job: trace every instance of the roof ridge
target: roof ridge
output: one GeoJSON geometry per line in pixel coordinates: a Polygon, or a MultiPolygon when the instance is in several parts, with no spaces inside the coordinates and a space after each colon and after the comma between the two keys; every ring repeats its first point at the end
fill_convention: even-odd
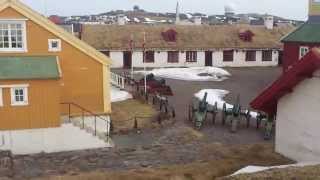
{"type": "Polygon", "coordinates": [[[307,22],[304,23],[295,29],[291,32],[289,33],[285,36],[280,39],[280,42],[285,42],[285,39],[287,39],[291,36],[296,32],[302,28],[306,23],[307,22]]]}

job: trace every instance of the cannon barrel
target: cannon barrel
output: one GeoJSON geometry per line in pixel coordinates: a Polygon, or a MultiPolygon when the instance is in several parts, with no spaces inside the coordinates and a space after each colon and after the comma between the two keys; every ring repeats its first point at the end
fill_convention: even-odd
{"type": "Polygon", "coordinates": [[[205,94],[203,98],[199,103],[199,110],[202,111],[203,111],[207,110],[208,105],[207,100],[208,93],[206,91],[205,94]]]}

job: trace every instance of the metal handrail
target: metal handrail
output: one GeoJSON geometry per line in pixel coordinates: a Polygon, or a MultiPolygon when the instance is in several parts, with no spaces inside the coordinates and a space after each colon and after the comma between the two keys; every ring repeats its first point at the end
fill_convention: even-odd
{"type": "Polygon", "coordinates": [[[122,76],[112,72],[110,72],[111,76],[111,84],[120,88],[123,89],[125,88],[125,77],[122,76]]]}
{"type": "Polygon", "coordinates": [[[59,103],[62,105],[68,105],[68,116],[70,124],[71,122],[71,108],[72,106],[76,107],[82,111],[81,114],[82,112],[81,118],[82,116],[82,128],[84,128],[85,127],[84,122],[85,113],[86,113],[94,117],[94,134],[96,137],[97,133],[97,118],[106,122],[107,124],[107,138],[111,137],[110,136],[111,121],[110,119],[106,119],[97,114],[93,113],[92,111],[88,110],[85,108],[75,103],[70,102],[66,102],[64,103],[59,103]]]}

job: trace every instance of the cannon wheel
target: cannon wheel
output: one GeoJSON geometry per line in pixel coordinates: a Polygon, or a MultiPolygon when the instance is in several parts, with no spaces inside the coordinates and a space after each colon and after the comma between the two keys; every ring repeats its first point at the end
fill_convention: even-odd
{"type": "Polygon", "coordinates": [[[226,103],[223,104],[222,117],[222,125],[225,125],[226,123],[227,114],[226,103]]]}
{"type": "Polygon", "coordinates": [[[202,126],[202,122],[198,121],[196,121],[195,120],[194,125],[197,130],[201,130],[202,126]]]}

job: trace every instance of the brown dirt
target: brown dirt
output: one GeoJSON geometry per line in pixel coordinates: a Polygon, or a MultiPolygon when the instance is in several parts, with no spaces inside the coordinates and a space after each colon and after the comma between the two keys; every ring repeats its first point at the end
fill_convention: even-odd
{"type": "Polygon", "coordinates": [[[134,126],[134,117],[138,116],[139,117],[148,117],[146,118],[138,118],[138,124],[139,128],[143,128],[152,126],[152,122],[150,117],[154,117],[157,113],[155,109],[151,106],[147,104],[141,102],[137,100],[132,99],[127,101],[112,103],[112,111],[111,117],[113,121],[115,130],[116,131],[132,129],[134,126]]]}
{"type": "Polygon", "coordinates": [[[267,166],[291,163],[289,160],[273,152],[273,148],[270,144],[266,144],[234,146],[227,146],[215,143],[209,145],[202,150],[209,154],[219,154],[225,158],[218,160],[202,161],[184,165],[178,165],[166,166],[154,169],[147,168],[145,169],[136,169],[127,171],[109,172],[92,172],[84,174],[63,176],[46,178],[42,178],[40,179],[61,180],[69,179],[67,180],[108,180],[210,180],[231,174],[231,173],[248,165],[260,165],[267,166]]]}

